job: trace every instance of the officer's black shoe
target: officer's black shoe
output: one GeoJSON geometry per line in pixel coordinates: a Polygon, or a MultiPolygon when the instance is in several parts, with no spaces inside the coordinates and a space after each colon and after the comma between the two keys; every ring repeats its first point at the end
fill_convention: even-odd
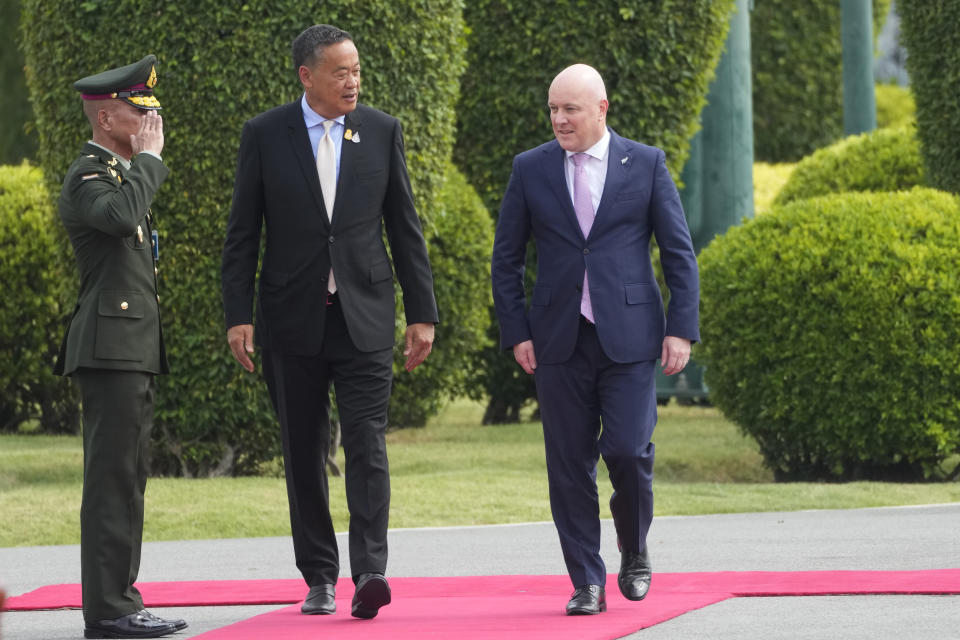
{"type": "MultiPolygon", "coordinates": [[[[84,632],[84,637],[89,639],[146,638],[155,638],[165,636],[176,632],[178,628],[175,623],[158,618],[150,614],[145,615],[145,610],[114,619],[100,620],[94,623],[87,623],[84,632]]],[[[187,623],[183,623],[184,628],[187,623]]]]}

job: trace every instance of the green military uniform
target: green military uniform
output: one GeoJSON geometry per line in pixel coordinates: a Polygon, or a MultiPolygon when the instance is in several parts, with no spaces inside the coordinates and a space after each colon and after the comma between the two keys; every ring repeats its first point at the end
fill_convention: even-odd
{"type": "MultiPolygon", "coordinates": [[[[126,616],[145,608],[139,593],[133,585],[139,569],[143,522],[143,497],[147,474],[147,450],[153,418],[153,375],[168,373],[160,321],[151,202],[169,171],[157,154],[140,153],[132,162],[93,142],[87,142],[65,176],[59,204],[59,214],[73,246],[80,277],[79,299],[63,341],[55,372],[73,377],[80,387],[83,406],[84,483],[81,513],[81,565],[84,617],[88,624],[126,616]]],[[[155,56],[148,56],[140,62],[82,79],[73,85],[89,100],[122,99],[141,110],[160,108],[151,88],[156,84],[155,56]]]]}

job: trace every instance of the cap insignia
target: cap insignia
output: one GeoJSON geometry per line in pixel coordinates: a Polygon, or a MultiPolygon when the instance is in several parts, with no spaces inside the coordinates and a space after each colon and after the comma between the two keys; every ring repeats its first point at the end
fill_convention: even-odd
{"type": "Polygon", "coordinates": [[[157,81],[157,77],[155,69],[155,66],[152,66],[150,74],[148,79],[146,82],[147,87],[152,88],[156,85],[157,81]]]}

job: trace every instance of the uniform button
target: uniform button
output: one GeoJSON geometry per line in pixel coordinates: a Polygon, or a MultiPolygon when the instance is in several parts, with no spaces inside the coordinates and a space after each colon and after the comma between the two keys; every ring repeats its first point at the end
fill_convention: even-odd
{"type": "Polygon", "coordinates": [[[158,271],[157,267],[155,267],[154,272],[155,272],[155,276],[158,275],[158,271]]]}
{"type": "Polygon", "coordinates": [[[127,301],[122,301],[120,305],[121,310],[127,310],[129,306],[127,301]]]}
{"type": "Polygon", "coordinates": [[[160,298],[160,296],[158,295],[156,295],[156,299],[159,304],[160,298]]]}
{"type": "Polygon", "coordinates": [[[586,255],[588,255],[590,252],[589,248],[584,248],[583,250],[583,254],[586,255]]]}
{"type": "Polygon", "coordinates": [[[334,244],[335,240],[334,236],[331,235],[328,240],[328,241],[330,244],[334,244]]]}
{"type": "Polygon", "coordinates": [[[576,290],[579,292],[582,292],[582,286],[581,284],[577,284],[576,286],[576,290]]]}

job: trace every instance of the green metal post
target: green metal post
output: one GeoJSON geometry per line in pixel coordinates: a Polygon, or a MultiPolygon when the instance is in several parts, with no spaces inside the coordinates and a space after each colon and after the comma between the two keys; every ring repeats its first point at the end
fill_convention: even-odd
{"type": "Polygon", "coordinates": [[[876,126],[876,111],[873,66],[872,0],[841,0],[841,8],[844,114],[844,131],[847,136],[874,130],[876,126]]]}
{"type": "MultiPolygon", "coordinates": [[[[690,158],[681,175],[684,186],[681,196],[695,250],[699,253],[714,237],[747,217],[753,217],[753,134],[749,12],[752,7],[752,0],[737,0],[731,19],[725,50],[716,70],[716,76],[709,90],[708,103],[701,113],[702,130],[691,140],[690,158]]],[[[703,383],[703,368],[692,360],[682,373],[669,377],[659,374],[657,382],[658,398],[706,398],[707,390],[703,383]]]]}

